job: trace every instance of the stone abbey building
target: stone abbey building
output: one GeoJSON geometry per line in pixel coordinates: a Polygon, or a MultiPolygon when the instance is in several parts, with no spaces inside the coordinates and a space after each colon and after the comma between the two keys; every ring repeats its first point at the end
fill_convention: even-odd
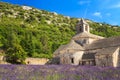
{"type": "Polygon", "coordinates": [[[100,66],[104,67],[109,66],[118,67],[120,64],[119,56],[120,50],[119,51],[120,43],[120,36],[116,37],[105,38],[100,36],[95,35],[90,33],[89,28],[89,24],[82,19],[81,19],[77,25],[76,28],[77,34],[74,36],[72,38],[70,42],[71,43],[69,43],[65,45],[60,46],[54,53],[53,63],[60,64],[66,64],[79,65],[83,65],[100,66]]]}

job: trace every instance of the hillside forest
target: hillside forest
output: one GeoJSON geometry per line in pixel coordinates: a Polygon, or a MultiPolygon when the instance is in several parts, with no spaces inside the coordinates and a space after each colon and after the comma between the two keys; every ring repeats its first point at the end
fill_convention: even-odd
{"type": "MultiPolygon", "coordinates": [[[[75,18],[58,14],[55,12],[51,12],[43,10],[40,10],[32,7],[15,5],[7,3],[1,2],[0,3],[0,53],[3,49],[3,53],[1,54],[0,55],[5,55],[7,58],[8,62],[13,63],[24,63],[25,58],[28,57],[48,58],[52,58],[53,52],[61,45],[66,44],[69,42],[73,35],[75,35],[76,31],[75,32],[76,23],[81,19],[79,18],[75,18]]],[[[120,34],[120,27],[117,25],[112,25],[102,22],[104,23],[100,23],[85,19],[89,24],[90,26],[90,31],[91,33],[105,37],[119,36],[120,34]]]]}

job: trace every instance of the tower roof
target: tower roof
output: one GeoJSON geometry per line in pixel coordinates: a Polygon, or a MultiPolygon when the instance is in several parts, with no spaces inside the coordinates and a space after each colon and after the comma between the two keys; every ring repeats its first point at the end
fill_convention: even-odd
{"type": "Polygon", "coordinates": [[[78,25],[81,24],[88,24],[82,17],[78,23],[78,25]]]}
{"type": "Polygon", "coordinates": [[[82,17],[80,21],[82,24],[87,24],[87,23],[82,17]]]}

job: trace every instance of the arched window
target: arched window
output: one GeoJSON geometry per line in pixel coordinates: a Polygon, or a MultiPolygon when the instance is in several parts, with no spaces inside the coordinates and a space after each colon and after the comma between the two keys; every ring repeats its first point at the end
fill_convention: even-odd
{"type": "Polygon", "coordinates": [[[86,24],[85,29],[85,31],[88,31],[88,28],[86,24]]]}
{"type": "Polygon", "coordinates": [[[74,63],[74,58],[71,58],[71,63],[74,63]]]}
{"type": "Polygon", "coordinates": [[[79,31],[82,32],[82,26],[80,26],[79,31]]]}
{"type": "Polygon", "coordinates": [[[85,39],[84,38],[83,43],[86,43],[88,41],[85,39]]]}

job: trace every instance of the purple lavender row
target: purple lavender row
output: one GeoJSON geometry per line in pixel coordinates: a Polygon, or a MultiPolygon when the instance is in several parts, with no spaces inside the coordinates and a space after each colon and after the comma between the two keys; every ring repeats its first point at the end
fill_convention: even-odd
{"type": "Polygon", "coordinates": [[[100,67],[86,66],[80,66],[64,65],[0,65],[0,80],[120,80],[120,68],[105,67],[105,68],[100,67]]]}

